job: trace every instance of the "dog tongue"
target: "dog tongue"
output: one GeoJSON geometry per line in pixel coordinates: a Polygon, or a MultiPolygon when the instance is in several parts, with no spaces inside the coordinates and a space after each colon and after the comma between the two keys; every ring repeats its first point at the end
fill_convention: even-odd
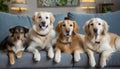
{"type": "Polygon", "coordinates": [[[42,27],[43,30],[47,29],[45,28],[47,27],[42,27]]]}

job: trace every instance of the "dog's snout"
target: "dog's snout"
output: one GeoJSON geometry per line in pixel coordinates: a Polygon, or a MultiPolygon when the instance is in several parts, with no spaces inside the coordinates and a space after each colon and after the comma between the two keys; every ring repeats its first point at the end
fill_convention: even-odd
{"type": "Polygon", "coordinates": [[[43,21],[41,22],[44,27],[45,25],[45,21],[43,21]]]}
{"type": "Polygon", "coordinates": [[[69,33],[71,31],[66,30],[66,33],[69,33]]]}
{"type": "Polygon", "coordinates": [[[18,37],[17,35],[17,39],[20,39],[19,35],[18,37]]]}
{"type": "Polygon", "coordinates": [[[95,32],[93,33],[97,33],[98,30],[96,29],[92,30],[95,32]]]}

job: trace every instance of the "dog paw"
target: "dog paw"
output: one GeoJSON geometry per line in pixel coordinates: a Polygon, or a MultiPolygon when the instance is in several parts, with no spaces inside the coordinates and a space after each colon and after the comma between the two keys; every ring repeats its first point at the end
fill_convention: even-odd
{"type": "Polygon", "coordinates": [[[102,68],[106,66],[106,62],[105,61],[101,61],[100,64],[101,69],[102,68]]]}
{"type": "Polygon", "coordinates": [[[50,52],[48,52],[48,57],[52,59],[54,56],[54,52],[52,51],[50,52]]]}
{"type": "Polygon", "coordinates": [[[55,58],[55,62],[58,63],[61,61],[61,54],[60,53],[56,53],[55,58]]]}
{"type": "Polygon", "coordinates": [[[21,58],[23,56],[21,55],[17,55],[17,58],[21,58]]]}
{"type": "Polygon", "coordinates": [[[74,56],[74,61],[77,62],[81,59],[80,56],[76,56],[75,58],[74,56]]]}
{"type": "Polygon", "coordinates": [[[13,65],[15,64],[15,61],[10,61],[10,64],[13,65]]]}
{"type": "Polygon", "coordinates": [[[55,57],[55,62],[58,63],[61,61],[60,57],[55,57]]]}
{"type": "Polygon", "coordinates": [[[21,58],[23,53],[23,51],[18,51],[20,52],[17,52],[16,56],[18,57],[16,58],[21,58]]]}
{"type": "Polygon", "coordinates": [[[90,64],[91,67],[95,67],[96,63],[95,61],[91,61],[90,64]]]}
{"type": "Polygon", "coordinates": [[[36,61],[40,61],[40,54],[39,53],[34,55],[34,60],[36,61]]]}

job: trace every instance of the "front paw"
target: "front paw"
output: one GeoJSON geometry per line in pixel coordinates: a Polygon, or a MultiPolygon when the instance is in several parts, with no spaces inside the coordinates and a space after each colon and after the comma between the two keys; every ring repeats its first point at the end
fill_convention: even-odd
{"type": "Polygon", "coordinates": [[[23,53],[22,51],[21,51],[17,53],[17,58],[21,58],[23,53]]]}
{"type": "Polygon", "coordinates": [[[57,53],[56,51],[55,58],[56,59],[54,59],[56,63],[59,63],[61,60],[61,55],[59,51],[57,53]]]}
{"type": "Polygon", "coordinates": [[[61,58],[57,56],[55,58],[55,62],[58,63],[61,61],[61,58]]]}
{"type": "Polygon", "coordinates": [[[34,55],[34,60],[36,61],[40,61],[40,54],[38,53],[34,55]]]}
{"type": "Polygon", "coordinates": [[[14,59],[13,61],[12,59],[10,62],[11,65],[14,65],[15,63],[14,59]]]}
{"type": "Polygon", "coordinates": [[[91,61],[90,64],[91,67],[95,67],[96,63],[95,61],[91,61]]]}
{"type": "Polygon", "coordinates": [[[106,66],[106,61],[100,61],[100,67],[102,68],[106,66]]]}
{"type": "Polygon", "coordinates": [[[81,59],[80,56],[81,55],[77,55],[74,57],[74,61],[77,62],[81,59]]]}
{"type": "Polygon", "coordinates": [[[48,54],[48,56],[51,60],[54,56],[54,52],[53,51],[49,51],[48,54]]]}

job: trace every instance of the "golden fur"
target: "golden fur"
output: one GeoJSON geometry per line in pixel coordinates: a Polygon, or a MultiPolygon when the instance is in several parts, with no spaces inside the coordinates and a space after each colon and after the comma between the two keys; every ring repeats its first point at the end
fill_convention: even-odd
{"type": "Polygon", "coordinates": [[[102,53],[100,60],[100,66],[102,67],[106,66],[106,61],[111,54],[112,53],[117,50],[115,50],[115,48],[120,46],[120,37],[118,35],[111,33],[108,32],[108,26],[107,22],[99,18],[93,18],[89,20],[88,20],[84,26],[85,34],[85,40],[84,47],[88,55],[89,59],[89,63],[93,68],[96,64],[93,54],[95,52],[102,53]]]}
{"type": "MultiPolygon", "coordinates": [[[[72,53],[76,54],[73,52],[78,51],[80,56],[80,52],[81,54],[83,51],[83,46],[82,48],[83,44],[83,40],[82,42],[83,36],[82,35],[77,33],[79,28],[78,27],[77,23],[75,21],[69,20],[62,20],[64,21],[60,21],[57,26],[56,29],[56,30],[58,33],[58,37],[56,42],[56,46],[55,51],[56,49],[56,56],[58,51],[67,53],[72,54],[72,53]],[[69,31],[70,34],[68,35],[66,35],[66,31],[69,31]]],[[[58,63],[60,59],[57,59],[57,55],[55,58],[56,63],[57,61],[58,63]]],[[[75,57],[75,59],[74,59],[76,62],[80,60],[75,57]]],[[[78,57],[80,58],[79,55],[78,57]]]]}

